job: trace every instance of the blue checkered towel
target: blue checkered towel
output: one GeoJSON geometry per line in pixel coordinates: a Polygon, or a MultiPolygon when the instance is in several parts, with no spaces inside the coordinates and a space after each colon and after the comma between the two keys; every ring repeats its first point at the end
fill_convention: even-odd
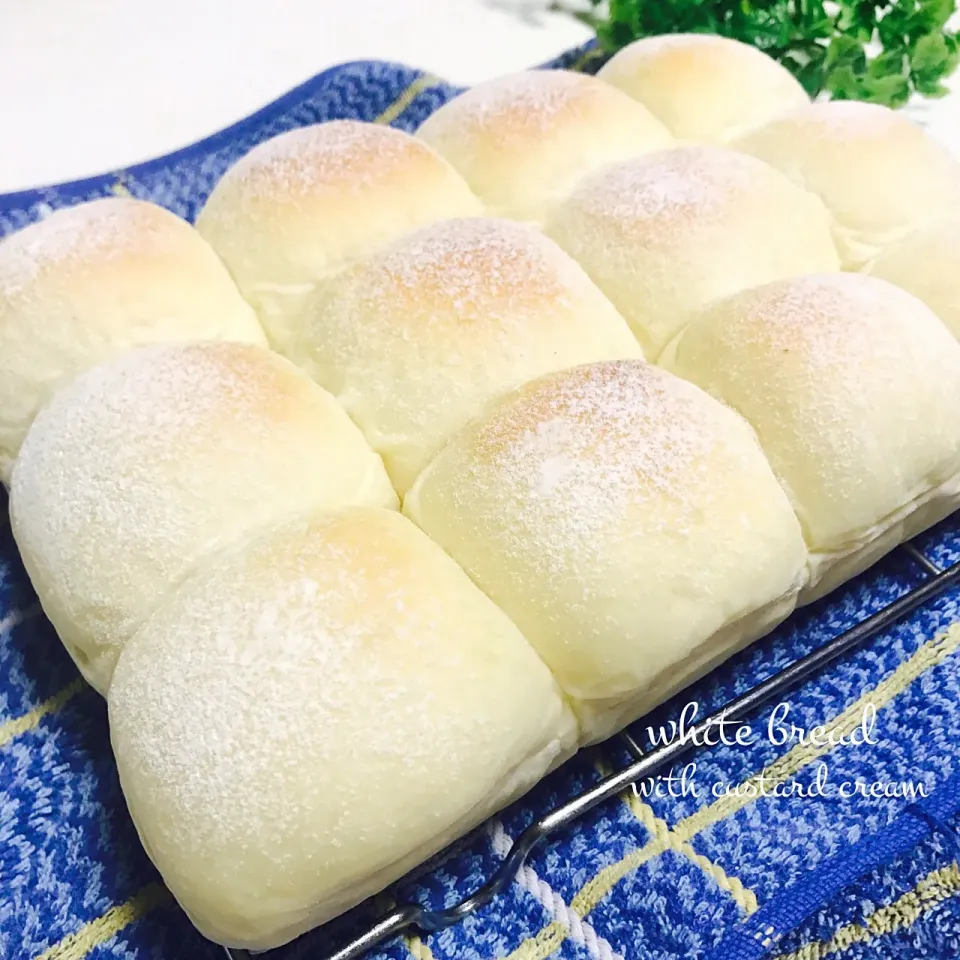
{"type": "MultiPolygon", "coordinates": [[[[399,940],[373,955],[376,960],[486,960],[700,958],[954,958],[960,956],[960,874],[954,830],[960,805],[960,590],[955,589],[833,666],[792,695],[784,721],[768,736],[769,709],[755,719],[752,745],[703,748],[691,758],[696,767],[602,806],[537,852],[506,893],[461,925],[428,937],[399,940]],[[784,739],[791,724],[808,733],[821,724],[828,729],[817,740],[784,739]],[[832,743],[856,738],[866,723],[870,743],[832,743]]],[[[83,683],[42,615],[18,558],[0,492],[0,956],[5,960],[223,959],[222,951],[198,936],[170,897],[141,849],[125,808],[109,747],[105,703],[83,683]]],[[[117,192],[149,199],[191,219],[227,166],[261,140],[299,125],[345,116],[412,129],[458,90],[421,72],[394,64],[362,62],[332,68],[236,126],[173,155],[120,172],[67,185],[0,197],[0,235],[54,208],[117,192]]],[[[654,726],[675,717],[689,700],[705,711],[721,704],[921,582],[922,573],[905,554],[894,554],[872,572],[787,623],[655,714],[654,726]]],[[[615,744],[586,751],[417,878],[399,883],[380,903],[412,897],[434,906],[451,904],[491,875],[513,839],[532,819],[628,759],[615,744]]],[[[370,914],[364,908],[272,955],[280,960],[316,957],[370,914]]],[[[944,566],[960,560],[960,519],[953,519],[921,539],[928,556],[944,566]]],[[[562,58],[561,65],[581,68],[598,58],[587,48],[562,58]]]]}

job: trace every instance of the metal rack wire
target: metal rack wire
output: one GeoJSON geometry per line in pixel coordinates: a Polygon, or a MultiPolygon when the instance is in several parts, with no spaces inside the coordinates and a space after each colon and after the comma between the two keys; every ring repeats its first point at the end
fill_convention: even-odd
{"type": "MultiPolygon", "coordinates": [[[[710,727],[746,720],[756,709],[770,702],[876,634],[960,582],[960,561],[943,570],[911,542],[897,548],[927,575],[925,580],[895,601],[731,701],[690,729],[689,735],[646,752],[628,730],[617,735],[634,759],[626,768],[609,775],[532,823],[517,837],[495,873],[474,892],[447,909],[431,910],[416,902],[402,904],[378,917],[367,928],[322,960],[358,960],[376,946],[414,927],[425,934],[451,926],[485,906],[509,886],[533,849],[548,836],[568,826],[598,805],[615,797],[632,784],[656,775],[679,759],[698,749],[696,743],[710,727]]],[[[244,950],[225,948],[228,960],[252,960],[254,954],[244,950]]]]}

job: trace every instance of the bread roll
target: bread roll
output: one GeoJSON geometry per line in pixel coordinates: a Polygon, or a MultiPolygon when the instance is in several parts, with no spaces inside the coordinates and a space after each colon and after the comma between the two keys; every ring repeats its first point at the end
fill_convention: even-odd
{"type": "Polygon", "coordinates": [[[494,79],[467,90],[437,110],[422,125],[416,134],[450,161],[493,215],[541,223],[551,207],[569,193],[579,179],[607,164],[672,145],[673,138],[645,107],[591,76],[560,70],[533,70],[494,79]]]}
{"type": "Polygon", "coordinates": [[[897,285],[920,299],[943,321],[956,337],[960,340],[960,219],[952,218],[932,222],[915,230],[896,243],[882,251],[865,269],[867,273],[897,285]]]}
{"type": "Polygon", "coordinates": [[[806,554],[800,527],[748,424],[697,388],[643,361],[629,360],[582,366],[546,376],[519,389],[457,434],[423,473],[405,500],[404,511],[444,548],[525,633],[573,702],[586,742],[602,739],[642,714],[790,614],[802,581],[806,554]]]}
{"type": "Polygon", "coordinates": [[[379,253],[351,267],[325,286],[306,308],[296,348],[288,354],[341,402],[383,460],[401,496],[446,439],[492,400],[540,374],[586,361],[642,355],[624,320],[573,261],[533,227],[511,221],[479,218],[444,221],[412,232],[379,253]]]}
{"type": "Polygon", "coordinates": [[[253,304],[273,344],[283,353],[295,331],[301,305],[318,283],[357,257],[415,227],[440,219],[482,214],[481,204],[451,166],[418,138],[389,127],[341,119],[293,130],[260,144],[227,171],[197,218],[197,228],[225,261],[246,299],[253,304]]]}
{"type": "Polygon", "coordinates": [[[801,85],[788,70],[753,46],[735,40],[709,34],[668,34],[648,37],[635,41],[619,51],[598,73],[598,77],[644,104],[677,138],[688,141],[721,144],[784,113],[809,103],[809,98],[801,85]]]}
{"type": "Polygon", "coordinates": [[[837,255],[831,239],[828,217],[819,200],[795,186],[775,170],[751,158],[718,147],[685,147],[647,155],[610,168],[583,182],[549,220],[545,232],[580,263],[628,321],[649,359],[655,359],[672,336],[705,304],[751,286],[794,275],[838,269],[837,255]]]}
{"type": "Polygon", "coordinates": [[[917,299],[885,282],[868,277],[843,274],[797,278],[742,292],[711,308],[685,330],[665,354],[663,364],[739,411],[753,426],[800,519],[811,554],[809,580],[801,602],[818,597],[866,568],[890,548],[949,514],[960,502],[960,346],[938,319],[917,299]]]}
{"type": "Polygon", "coordinates": [[[125,797],[145,847],[166,883],[203,934],[221,943],[254,949],[274,948],[376,892],[528,788],[572,751],[576,728],[552,677],[513,624],[436,545],[397,513],[354,507],[299,520],[272,530],[195,576],[131,639],[120,659],[109,695],[111,735],[125,797]]]}
{"type": "Polygon", "coordinates": [[[8,482],[13,460],[36,413],[55,391],[86,369],[142,345],[180,340],[221,339],[265,343],[264,336],[250,307],[242,299],[222,263],[192,227],[161,207],[133,199],[109,198],[64,209],[0,241],[0,480],[8,482]]]}
{"type": "Polygon", "coordinates": [[[190,572],[219,550],[251,535],[260,526],[306,508],[352,504],[398,506],[382,464],[336,402],[290,363],[262,348],[239,344],[209,342],[141,349],[91,371],[57,394],[31,428],[13,471],[10,506],[12,527],[25,565],[45,611],[86,679],[104,693],[124,642],[190,572]]]}
{"type": "Polygon", "coordinates": [[[914,228],[960,204],[960,164],[945,148],[902,114],[876,104],[847,101],[833,101],[809,105],[757,129],[734,142],[734,146],[773,165],[793,181],[820,196],[831,214],[834,233],[844,269],[858,270],[884,248],[898,240],[914,228]]]}

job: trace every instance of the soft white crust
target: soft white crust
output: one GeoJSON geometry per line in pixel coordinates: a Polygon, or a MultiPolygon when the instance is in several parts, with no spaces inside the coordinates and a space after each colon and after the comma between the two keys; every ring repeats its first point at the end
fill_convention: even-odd
{"type": "Polygon", "coordinates": [[[397,508],[398,502],[381,461],[333,398],[287,361],[263,348],[240,344],[211,342],[142,349],[88,372],[58,394],[35,420],[13,470],[10,505],[12,527],[25,565],[45,611],[90,684],[105,693],[124,642],[191,572],[209,561],[211,555],[251,535],[258,527],[310,507],[365,504],[397,508]]]}
{"type": "Polygon", "coordinates": [[[137,347],[169,341],[218,339],[266,343],[252,309],[243,300],[221,261],[191,226],[163,208],[133,199],[109,198],[64,209],[0,241],[0,480],[7,482],[21,442],[38,410],[55,392],[85,370],[137,347]]]}
{"type": "Polygon", "coordinates": [[[599,78],[625,92],[647,107],[679,140],[722,144],[787,112],[809,103],[809,99],[800,83],[781,65],[755,47],[731,39],[705,34],[668,34],[640,39],[620,50],[598,73],[599,78]]]}
{"type": "Polygon", "coordinates": [[[608,168],[583,182],[549,219],[544,231],[577,260],[626,318],[649,358],[653,359],[692,316],[710,302],[743,289],[780,278],[840,268],[826,212],[817,198],[794,185],[776,170],[752,158],[718,147],[685,147],[646,155],[608,168]]]}
{"type": "Polygon", "coordinates": [[[434,112],[421,126],[416,135],[437,150],[459,171],[492,215],[541,223],[558,200],[566,196],[580,179],[605,165],[672,145],[673,139],[666,129],[646,108],[619,91],[593,77],[562,70],[534,70],[497,78],[467,90],[434,112]]]}
{"type": "Polygon", "coordinates": [[[798,514],[812,556],[804,602],[861,571],[906,535],[939,519],[956,507],[960,457],[960,346],[942,323],[919,300],[886,282],[852,273],[792,279],[746,291],[712,307],[686,329],[661,359],[666,368],[694,382],[741,413],[750,422],[798,514]]]}
{"type": "Polygon", "coordinates": [[[882,251],[865,269],[866,273],[895,284],[922,300],[946,325],[956,337],[960,340],[960,219],[954,217],[934,221],[913,231],[901,240],[882,251]]]}
{"type": "Polygon", "coordinates": [[[587,742],[603,739],[790,613],[801,582],[807,555],[798,523],[750,428],[740,417],[692,385],[640,360],[586,365],[544,377],[519,389],[456,435],[420,477],[404,502],[404,512],[433,537],[522,629],[573,701],[587,742]]]}
{"type": "Polygon", "coordinates": [[[352,260],[420,225],[447,218],[480,215],[483,207],[451,165],[420,140],[402,131],[376,124],[338,120],[292,130],[263,143],[239,160],[220,180],[197,219],[197,228],[223,258],[244,296],[255,308],[273,345],[282,352],[296,334],[301,305],[318,284],[352,260]]]}
{"type": "Polygon", "coordinates": [[[320,514],[273,529],[198,574],[130,640],[119,661],[109,695],[111,736],[126,800],[145,846],[172,892],[203,933],[219,942],[252,949],[276,947],[366,898],[522,793],[573,750],[576,727],[548,671],[515,627],[440,549],[403,517],[390,511],[354,508],[320,514]]]}
{"type": "Polygon", "coordinates": [[[299,340],[288,355],[338,398],[383,460],[401,496],[450,435],[494,399],[538,375],[582,362],[641,355],[641,350],[623,319],[577,264],[532,226],[491,218],[446,221],[420,229],[352,267],[330,282],[306,308],[299,340]]]}
{"type": "Polygon", "coordinates": [[[821,197],[831,215],[836,243],[845,270],[858,270],[885,248],[917,227],[960,205],[960,163],[939,143],[901,113],[879,105],[852,101],[834,101],[811,104],[773,121],[734,141],[731,145],[774,166],[794,182],[821,197]]]}

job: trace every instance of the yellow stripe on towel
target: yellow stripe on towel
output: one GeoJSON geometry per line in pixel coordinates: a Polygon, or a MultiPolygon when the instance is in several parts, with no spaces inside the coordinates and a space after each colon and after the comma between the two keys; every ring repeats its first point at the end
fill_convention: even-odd
{"type": "Polygon", "coordinates": [[[868,944],[882,936],[908,928],[943,902],[960,893],[960,870],[955,863],[926,874],[914,888],[889,905],[879,908],[862,923],[855,923],[840,928],[829,941],[817,941],[806,944],[792,953],[779,955],[775,960],[822,960],[855,944],[868,944]]]}
{"type": "Polygon", "coordinates": [[[24,715],[0,725],[0,749],[15,738],[36,728],[45,717],[55,714],[61,709],[75,696],[86,688],[86,684],[82,677],[78,677],[52,696],[24,715]]]}
{"type": "Polygon", "coordinates": [[[411,83],[391,105],[376,118],[374,122],[380,124],[389,124],[401,116],[414,100],[418,96],[423,92],[443,84],[442,80],[430,74],[423,74],[411,83]]]}
{"type": "Polygon", "coordinates": [[[74,933],[69,935],[38,956],[34,960],[82,960],[93,950],[156,908],[172,901],[170,893],[160,883],[151,883],[122,905],[113,907],[98,918],[86,924],[74,933]]]}
{"type": "MultiPolygon", "coordinates": [[[[630,852],[620,860],[605,867],[583,886],[570,903],[571,909],[582,919],[589,914],[619,881],[645,863],[669,849],[676,840],[688,841],[711,825],[724,819],[753,802],[756,797],[748,794],[747,785],[764,779],[764,783],[784,782],[815,760],[827,753],[834,737],[824,736],[825,746],[798,745],[769,765],[762,773],[747,779],[731,796],[725,796],[681,821],[669,831],[670,837],[657,835],[643,846],[630,852]]],[[[879,710],[921,676],[944,661],[960,647],[960,622],[956,622],[920,648],[892,673],[831,721],[823,725],[826,732],[852,732],[862,720],[864,709],[869,703],[879,710]]],[[[566,937],[567,928],[552,922],[519,945],[505,960],[544,960],[557,950],[566,937]]]]}
{"type": "MultiPolygon", "coordinates": [[[[629,788],[620,797],[639,822],[643,824],[654,838],[662,841],[665,847],[683,856],[699,868],[721,888],[729,893],[737,905],[746,916],[758,911],[758,902],[755,893],[737,878],[729,876],[721,866],[695,850],[689,841],[676,834],[663,819],[657,817],[654,810],[629,788]]],[[[608,769],[600,769],[603,774],[610,773],[608,769]]]]}

